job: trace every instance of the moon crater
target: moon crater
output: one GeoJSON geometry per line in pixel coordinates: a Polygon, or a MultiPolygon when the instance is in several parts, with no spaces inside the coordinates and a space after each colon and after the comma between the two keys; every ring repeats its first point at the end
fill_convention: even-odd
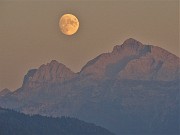
{"type": "Polygon", "coordinates": [[[76,16],[75,16],[71,14],[64,14],[60,19],[59,24],[60,30],[61,30],[63,34],[68,35],[72,35],[76,33],[79,27],[79,22],[76,16]]]}

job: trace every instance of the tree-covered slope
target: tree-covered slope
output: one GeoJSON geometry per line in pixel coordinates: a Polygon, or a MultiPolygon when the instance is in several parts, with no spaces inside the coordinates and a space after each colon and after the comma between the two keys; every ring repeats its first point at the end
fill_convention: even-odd
{"type": "Polygon", "coordinates": [[[67,117],[56,118],[46,117],[38,115],[31,116],[20,113],[13,111],[0,108],[0,135],[113,135],[111,132],[101,127],[88,123],[81,121],[75,118],[71,118],[67,117]]]}

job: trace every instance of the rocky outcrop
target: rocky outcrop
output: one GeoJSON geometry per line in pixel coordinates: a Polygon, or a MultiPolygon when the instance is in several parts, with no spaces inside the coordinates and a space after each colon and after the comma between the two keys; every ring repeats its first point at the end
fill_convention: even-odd
{"type": "Polygon", "coordinates": [[[37,69],[33,69],[28,71],[24,78],[23,85],[22,87],[26,89],[29,89],[41,87],[45,86],[49,84],[57,83],[61,83],[68,80],[72,79],[75,75],[75,73],[73,72],[68,68],[64,65],[54,60],[50,61],[52,62],[45,64],[47,65],[42,65],[37,69]]]}

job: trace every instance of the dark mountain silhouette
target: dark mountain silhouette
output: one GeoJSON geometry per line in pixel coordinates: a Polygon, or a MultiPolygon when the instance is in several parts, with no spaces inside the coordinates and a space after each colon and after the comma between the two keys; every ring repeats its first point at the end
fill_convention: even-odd
{"type": "Polygon", "coordinates": [[[130,38],[121,45],[114,46],[112,53],[104,53],[100,55],[86,64],[79,73],[74,73],[69,69],[56,61],[54,61],[37,69],[30,70],[24,78],[23,86],[11,94],[0,98],[0,106],[13,109],[29,114],[39,114],[49,116],[70,116],[79,118],[86,121],[98,124],[118,134],[172,134],[178,134],[179,130],[179,123],[178,119],[179,115],[179,95],[180,59],[176,56],[161,48],[151,45],[144,45],[134,39],[130,38]]]}
{"type": "Polygon", "coordinates": [[[114,134],[105,129],[96,125],[84,122],[74,118],[67,117],[55,118],[36,115],[33,116],[27,115],[10,110],[0,108],[0,134],[3,135],[112,135],[114,134]]]}

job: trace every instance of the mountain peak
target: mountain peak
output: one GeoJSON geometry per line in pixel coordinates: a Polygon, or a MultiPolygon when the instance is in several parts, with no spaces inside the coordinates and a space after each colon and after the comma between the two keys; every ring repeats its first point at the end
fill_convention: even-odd
{"type": "Polygon", "coordinates": [[[46,65],[56,66],[61,64],[62,65],[64,64],[57,62],[59,61],[53,60],[51,62],[46,65]]]}
{"type": "Polygon", "coordinates": [[[124,46],[132,46],[130,47],[135,46],[142,46],[144,45],[140,42],[132,38],[128,38],[130,39],[125,40],[123,44],[121,45],[124,46]]]}
{"type": "Polygon", "coordinates": [[[140,50],[146,45],[144,45],[140,42],[132,38],[128,38],[130,39],[125,40],[122,45],[118,45],[114,46],[113,51],[114,52],[118,52],[116,51],[120,52],[118,51],[126,49],[131,50],[137,50],[135,51],[140,50]]]}
{"type": "Polygon", "coordinates": [[[133,38],[129,38],[125,40],[123,44],[126,43],[126,44],[130,44],[139,42],[139,41],[133,38]]]}
{"type": "Polygon", "coordinates": [[[49,67],[50,68],[54,68],[52,67],[56,68],[60,66],[63,67],[65,67],[65,65],[61,63],[57,62],[59,61],[53,60],[49,63],[45,64],[44,64],[39,67],[40,68],[49,67]]]}
{"type": "Polygon", "coordinates": [[[32,88],[41,86],[52,83],[60,83],[66,80],[68,80],[75,76],[75,73],[73,72],[63,64],[58,62],[59,61],[53,60],[49,63],[41,65],[38,69],[33,69],[29,70],[27,74],[25,75],[23,83],[23,87],[25,87],[32,88]]]}
{"type": "Polygon", "coordinates": [[[86,75],[91,75],[96,78],[115,77],[119,78],[120,79],[130,79],[139,80],[143,79],[148,80],[161,80],[166,81],[175,80],[178,78],[179,72],[178,74],[179,65],[177,64],[179,60],[179,58],[165,50],[159,47],[158,47],[151,45],[145,45],[138,41],[132,38],[128,38],[130,39],[125,40],[122,45],[116,45],[111,53],[105,53],[100,55],[86,64],[81,71],[81,74],[86,75]]]}

